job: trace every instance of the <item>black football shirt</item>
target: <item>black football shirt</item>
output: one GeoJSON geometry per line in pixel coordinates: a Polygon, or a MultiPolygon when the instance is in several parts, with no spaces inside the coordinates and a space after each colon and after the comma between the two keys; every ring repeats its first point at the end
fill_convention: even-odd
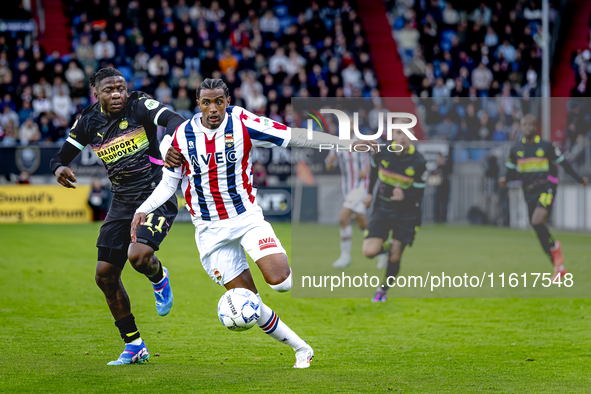
{"type": "Polygon", "coordinates": [[[169,108],[150,98],[145,92],[133,92],[129,97],[125,108],[118,117],[109,118],[102,111],[100,103],[96,103],[85,109],[80,117],[72,127],[67,141],[81,150],[85,145],[90,145],[94,152],[103,162],[112,185],[111,189],[115,196],[124,196],[128,197],[144,195],[151,192],[161,180],[162,170],[162,158],[158,148],[159,144],[157,137],[157,122],[160,115],[169,108]]]}

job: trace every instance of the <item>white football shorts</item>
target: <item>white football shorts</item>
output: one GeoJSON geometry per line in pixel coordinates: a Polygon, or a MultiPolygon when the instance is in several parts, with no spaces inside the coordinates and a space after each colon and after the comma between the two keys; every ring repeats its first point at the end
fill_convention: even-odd
{"type": "Polygon", "coordinates": [[[359,187],[351,190],[345,197],[345,201],[343,207],[347,208],[354,212],[358,214],[366,214],[366,209],[363,203],[363,199],[368,195],[366,188],[359,187]]]}
{"type": "Polygon", "coordinates": [[[246,253],[256,262],[261,258],[271,254],[280,253],[286,254],[285,250],[276,236],[272,227],[264,218],[261,207],[255,205],[244,213],[233,218],[214,221],[193,220],[196,230],[195,237],[202,265],[209,276],[218,284],[224,285],[237,277],[245,270],[249,268],[246,253]]]}

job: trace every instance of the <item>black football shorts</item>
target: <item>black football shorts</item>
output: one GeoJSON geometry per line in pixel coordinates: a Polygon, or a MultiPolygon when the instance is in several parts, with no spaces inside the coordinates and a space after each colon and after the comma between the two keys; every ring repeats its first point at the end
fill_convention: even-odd
{"type": "MultiPolygon", "coordinates": [[[[125,257],[131,240],[130,230],[132,221],[136,211],[143,201],[122,201],[114,198],[100,231],[96,246],[99,248],[99,260],[105,255],[105,251],[100,249],[112,249],[125,251],[125,257]]],[[[173,195],[169,200],[147,216],[146,221],[143,225],[138,226],[136,231],[138,242],[146,244],[153,248],[156,252],[160,245],[168,233],[178,212],[176,196],[173,195]]]]}

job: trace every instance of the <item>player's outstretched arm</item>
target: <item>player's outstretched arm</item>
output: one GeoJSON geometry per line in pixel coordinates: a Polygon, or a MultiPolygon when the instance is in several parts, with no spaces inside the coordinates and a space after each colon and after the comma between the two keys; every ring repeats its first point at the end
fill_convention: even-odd
{"type": "Polygon", "coordinates": [[[582,177],[575,171],[567,160],[562,160],[560,164],[561,164],[567,174],[568,174],[578,182],[584,186],[586,186],[588,182],[588,180],[586,177],[582,177]]]}
{"type": "Polygon", "coordinates": [[[370,149],[361,148],[357,151],[360,153],[367,152],[377,152],[378,146],[376,142],[372,140],[341,140],[340,138],[327,133],[312,131],[311,139],[308,138],[308,130],[301,128],[291,128],[291,133],[289,145],[292,146],[307,148],[323,148],[330,149],[337,148],[348,150],[357,146],[368,146],[370,149]]]}
{"type": "Polygon", "coordinates": [[[175,194],[180,178],[176,178],[176,174],[171,173],[169,170],[165,170],[161,181],[154,191],[152,193],[136,211],[131,226],[131,239],[134,244],[137,240],[136,234],[137,226],[145,223],[146,215],[152,212],[171,198],[175,194]]]}

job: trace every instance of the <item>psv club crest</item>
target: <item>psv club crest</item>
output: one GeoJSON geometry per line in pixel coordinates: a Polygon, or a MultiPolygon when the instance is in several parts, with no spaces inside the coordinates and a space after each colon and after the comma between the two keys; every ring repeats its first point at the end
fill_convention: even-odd
{"type": "Polygon", "coordinates": [[[230,132],[229,132],[225,134],[225,145],[229,148],[233,146],[234,145],[234,141],[233,134],[230,132]]]}

